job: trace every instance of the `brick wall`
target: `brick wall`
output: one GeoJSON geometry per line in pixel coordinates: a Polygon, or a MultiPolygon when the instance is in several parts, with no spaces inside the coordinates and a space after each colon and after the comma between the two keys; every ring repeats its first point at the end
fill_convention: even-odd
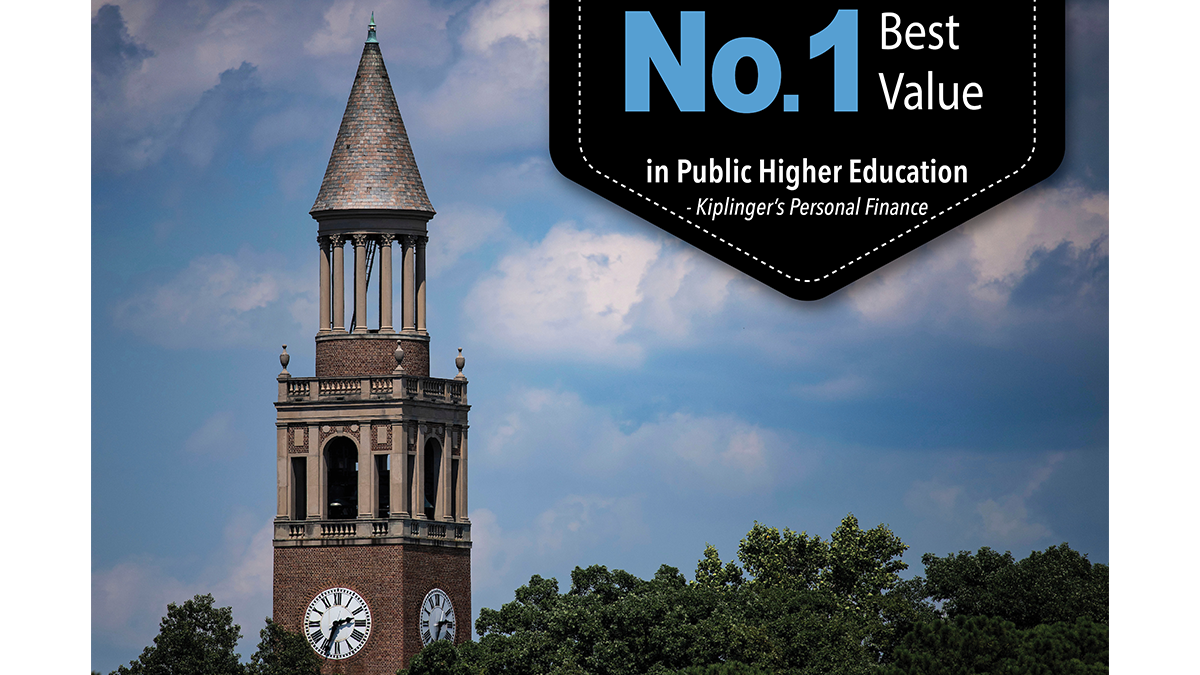
{"type": "Polygon", "coordinates": [[[328,660],[321,671],[327,675],[392,675],[407,664],[422,646],[417,624],[420,604],[426,593],[434,587],[441,588],[450,596],[458,620],[456,642],[469,640],[473,630],[471,622],[470,550],[417,544],[392,544],[372,546],[287,547],[274,549],[273,619],[290,631],[299,632],[307,604],[321,591],[338,586],[353,589],[366,600],[371,612],[371,632],[366,644],[355,656],[340,661],[328,660]]]}
{"type": "MultiPolygon", "coordinates": [[[[397,344],[395,340],[347,337],[343,339],[321,340],[316,341],[315,375],[319,377],[362,376],[384,376],[392,373],[396,365],[394,353],[397,344]]],[[[405,353],[403,365],[408,375],[429,376],[429,359],[428,342],[413,340],[401,340],[405,353]]]]}

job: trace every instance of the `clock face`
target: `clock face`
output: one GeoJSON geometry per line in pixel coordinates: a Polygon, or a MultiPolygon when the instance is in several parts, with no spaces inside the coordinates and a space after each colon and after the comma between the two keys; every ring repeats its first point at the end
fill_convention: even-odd
{"type": "Polygon", "coordinates": [[[440,589],[435,588],[426,595],[422,603],[419,614],[419,629],[421,633],[423,644],[427,645],[436,640],[442,639],[453,641],[455,636],[456,621],[452,604],[448,595],[440,589]]]}
{"type": "Polygon", "coordinates": [[[354,591],[344,588],[333,588],[321,592],[310,603],[305,613],[304,630],[310,646],[322,657],[333,659],[345,659],[357,653],[367,641],[371,628],[370,610],[365,600],[354,591]]]}

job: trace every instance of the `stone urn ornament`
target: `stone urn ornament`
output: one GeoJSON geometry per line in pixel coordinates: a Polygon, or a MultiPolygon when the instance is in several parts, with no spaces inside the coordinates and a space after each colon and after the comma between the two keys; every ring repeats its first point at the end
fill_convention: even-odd
{"type": "Polygon", "coordinates": [[[462,349],[461,346],[458,350],[458,355],[455,360],[455,364],[459,372],[454,379],[459,380],[464,380],[466,379],[462,371],[465,364],[465,359],[462,355],[462,349]]]}
{"type": "Polygon", "coordinates": [[[290,377],[290,374],[287,370],[287,366],[290,361],[290,355],[286,351],[286,344],[282,345],[283,350],[279,358],[282,368],[283,368],[279,376],[284,377],[290,377]]]}
{"type": "Polygon", "coordinates": [[[402,347],[402,342],[398,340],[397,342],[397,346],[394,352],[394,357],[397,364],[393,372],[395,374],[404,374],[405,372],[402,363],[405,353],[402,347]]]}

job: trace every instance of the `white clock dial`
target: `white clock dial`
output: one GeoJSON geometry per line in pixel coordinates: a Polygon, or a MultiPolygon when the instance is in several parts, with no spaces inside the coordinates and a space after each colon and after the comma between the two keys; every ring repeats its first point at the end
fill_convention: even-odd
{"type": "Polygon", "coordinates": [[[353,590],[338,587],[326,590],[317,595],[306,609],[303,628],[310,646],[322,657],[333,659],[345,659],[355,654],[365,645],[371,630],[370,610],[365,600],[353,590]]]}
{"type": "Polygon", "coordinates": [[[453,606],[447,592],[436,588],[427,593],[420,607],[418,628],[421,634],[423,644],[427,645],[436,640],[440,639],[453,641],[455,637],[456,623],[453,606]]]}

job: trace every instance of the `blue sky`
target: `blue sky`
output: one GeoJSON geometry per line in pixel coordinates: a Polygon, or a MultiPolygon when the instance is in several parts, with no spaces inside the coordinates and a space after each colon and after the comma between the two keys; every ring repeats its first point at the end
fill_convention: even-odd
{"type": "Polygon", "coordinates": [[[1067,156],[1054,178],[817,304],[793,302],[558,177],[546,152],[546,6],[538,2],[134,2],[92,6],[92,667],[106,672],[136,656],[153,637],[166,603],[207,591],[235,609],[249,655],[270,605],[270,521],[274,513],[274,401],[279,347],[287,342],[292,374],[311,375],[316,317],[316,223],[309,218],[373,10],[383,53],[436,216],[430,225],[429,306],[433,375],[453,376],[456,347],[463,347],[471,390],[474,607],[497,607],[534,573],[566,580],[572,566],[599,563],[647,576],[665,562],[690,574],[708,541],[727,559],[754,521],[826,535],[850,512],[866,526],[886,522],[911,548],[905,559],[919,572],[919,555],[991,547],[1021,555],[1065,540],[1097,562],[1109,562],[1107,4],[1068,2],[1067,156]]]}

